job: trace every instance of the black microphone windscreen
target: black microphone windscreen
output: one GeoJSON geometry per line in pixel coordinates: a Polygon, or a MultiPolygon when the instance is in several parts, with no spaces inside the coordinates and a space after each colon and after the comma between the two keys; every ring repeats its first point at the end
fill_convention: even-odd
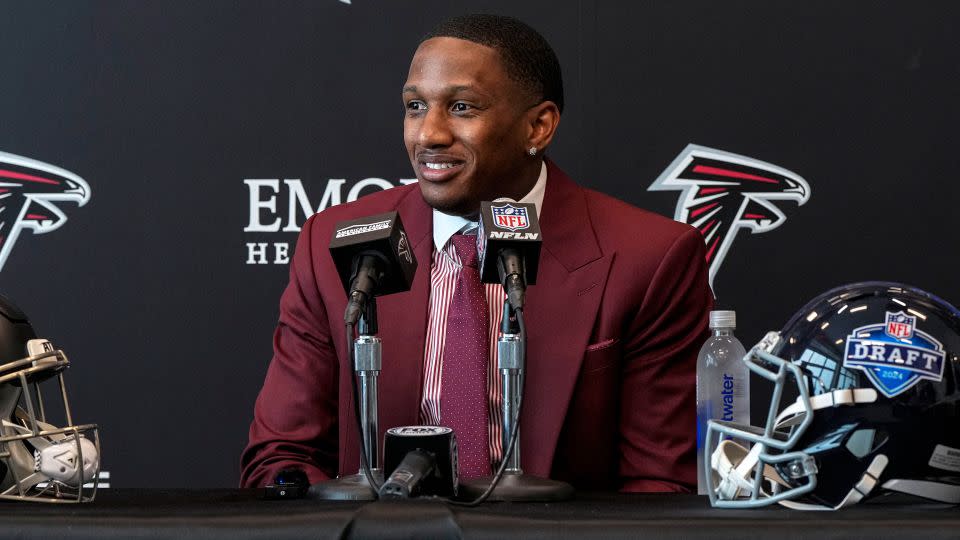
{"type": "Polygon", "coordinates": [[[352,280],[356,271],[355,262],[362,254],[373,254],[384,262],[385,277],[373,293],[375,297],[409,290],[417,267],[417,263],[411,246],[402,225],[399,214],[394,211],[337,223],[329,248],[345,291],[349,295],[352,280]]]}
{"type": "Polygon", "coordinates": [[[535,284],[542,241],[540,227],[535,205],[531,203],[503,202],[481,202],[478,238],[478,255],[482,283],[501,283],[497,265],[498,254],[504,249],[514,249],[524,262],[525,271],[524,280],[526,284],[535,284]]]}

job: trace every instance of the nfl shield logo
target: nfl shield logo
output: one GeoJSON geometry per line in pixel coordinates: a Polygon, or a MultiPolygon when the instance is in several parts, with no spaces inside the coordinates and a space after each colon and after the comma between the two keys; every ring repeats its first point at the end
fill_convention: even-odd
{"type": "Polygon", "coordinates": [[[902,312],[895,313],[887,312],[886,317],[886,334],[897,339],[908,339],[912,337],[916,323],[916,317],[909,316],[902,312]]]}
{"type": "Polygon", "coordinates": [[[491,208],[494,224],[498,227],[507,229],[514,231],[521,229],[525,229],[529,227],[529,222],[526,208],[506,204],[501,206],[491,206],[491,208]]]}

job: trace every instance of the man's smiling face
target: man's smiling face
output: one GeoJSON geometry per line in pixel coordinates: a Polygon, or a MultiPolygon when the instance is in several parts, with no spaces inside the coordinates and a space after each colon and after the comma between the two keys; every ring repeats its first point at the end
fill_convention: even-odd
{"type": "Polygon", "coordinates": [[[423,42],[415,53],[403,91],[405,146],[419,182],[423,198],[431,207],[446,213],[465,216],[477,213],[480,201],[506,197],[520,199],[532,186],[531,170],[539,170],[539,162],[526,154],[526,147],[532,130],[528,113],[535,100],[523,87],[508,76],[496,49],[461,39],[438,37],[423,42]]]}

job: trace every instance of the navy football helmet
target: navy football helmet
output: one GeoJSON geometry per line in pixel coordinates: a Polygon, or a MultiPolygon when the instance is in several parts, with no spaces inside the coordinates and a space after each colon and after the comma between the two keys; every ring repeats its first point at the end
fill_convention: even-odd
{"type": "Polygon", "coordinates": [[[770,332],[743,358],[750,370],[775,384],[766,425],[759,427],[710,420],[707,435],[707,467],[707,483],[711,504],[718,507],[752,507],[775,503],[798,509],[837,509],[890,490],[939,501],[960,504],[960,311],[934,295],[906,285],[884,282],[867,282],[843,286],[824,293],[801,308],[779,332],[770,332]]]}
{"type": "Polygon", "coordinates": [[[100,449],[97,425],[74,425],[68,401],[63,372],[70,364],[63,351],[55,349],[48,340],[38,338],[25,314],[6,298],[0,295],[0,499],[26,500],[48,502],[86,502],[94,499],[100,464],[100,449]],[[55,399],[44,400],[43,387],[56,385],[55,399]],[[59,421],[63,427],[52,425],[59,421]]]}

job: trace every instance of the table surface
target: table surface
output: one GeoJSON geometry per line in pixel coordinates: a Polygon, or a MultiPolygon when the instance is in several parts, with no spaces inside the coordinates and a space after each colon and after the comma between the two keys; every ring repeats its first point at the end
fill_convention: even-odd
{"type": "Polygon", "coordinates": [[[576,538],[661,538],[705,539],[762,537],[782,539],[797,538],[960,538],[960,507],[912,501],[896,495],[834,512],[800,512],[778,507],[749,510],[712,509],[704,496],[665,494],[578,494],[575,500],[557,503],[489,503],[476,508],[462,508],[431,500],[368,503],[303,500],[262,501],[255,490],[199,490],[113,489],[100,491],[94,503],[78,505],[56,505],[14,502],[0,502],[0,537],[37,538],[307,538],[576,538]]]}

